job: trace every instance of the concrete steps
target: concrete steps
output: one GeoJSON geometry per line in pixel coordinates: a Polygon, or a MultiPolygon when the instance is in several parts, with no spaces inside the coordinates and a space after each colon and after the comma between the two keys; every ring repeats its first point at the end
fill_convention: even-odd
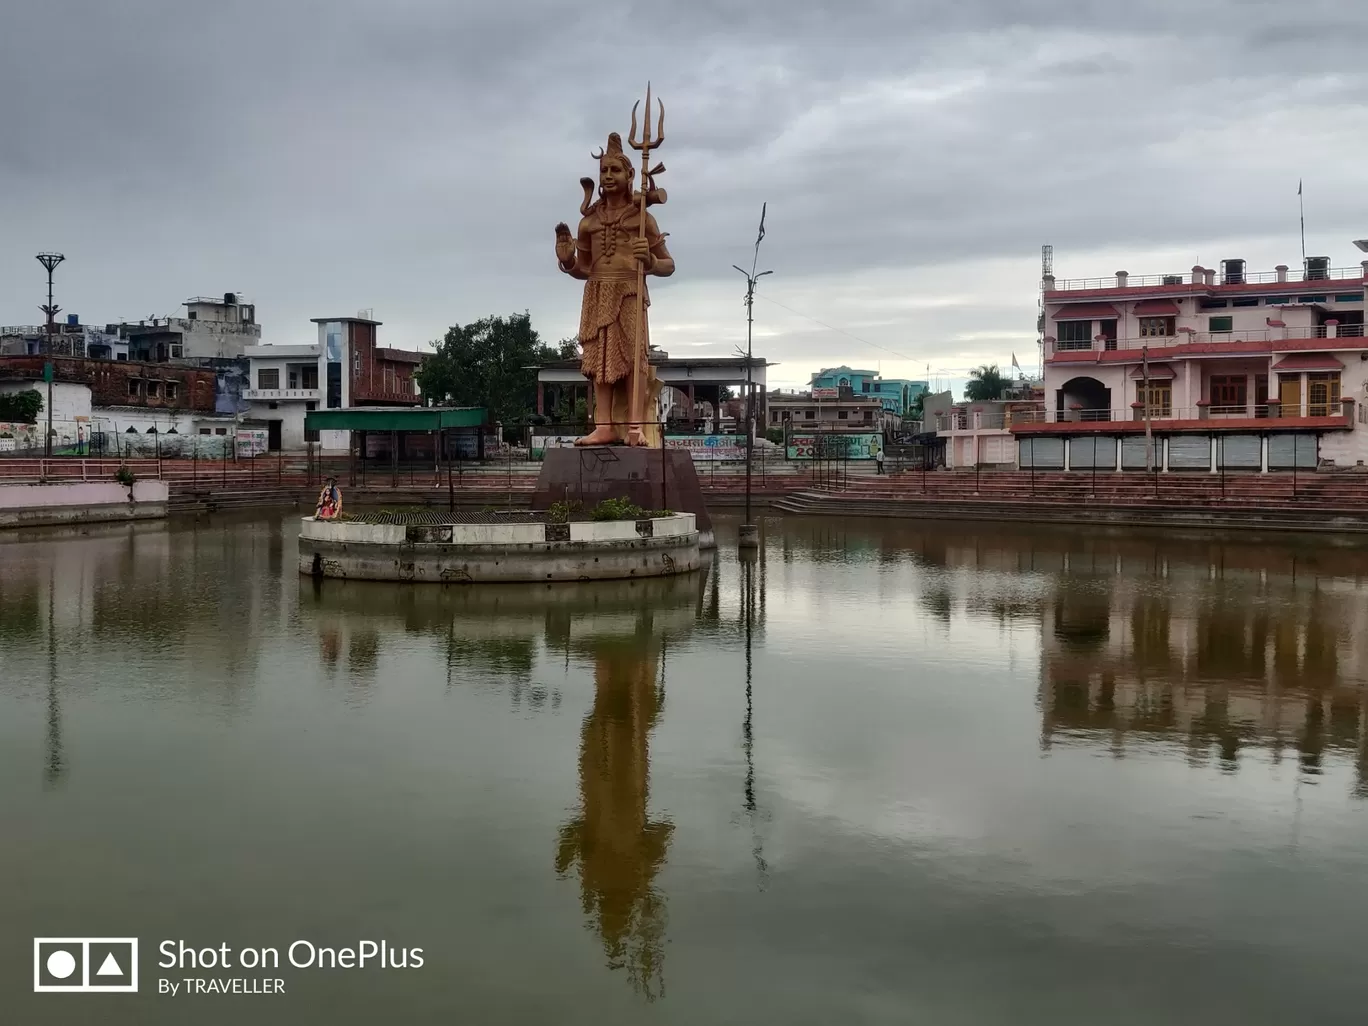
{"type": "Polygon", "coordinates": [[[1067,524],[1092,523],[1119,526],[1161,526],[1207,529],[1231,528],[1276,531],[1368,533],[1368,509],[1330,509],[1301,505],[1282,507],[1221,507],[1157,503],[1135,505],[1041,501],[954,500],[943,498],[911,498],[883,499],[848,493],[801,492],[771,501],[771,509],[800,515],[855,516],[949,520],[965,520],[1067,524]]]}

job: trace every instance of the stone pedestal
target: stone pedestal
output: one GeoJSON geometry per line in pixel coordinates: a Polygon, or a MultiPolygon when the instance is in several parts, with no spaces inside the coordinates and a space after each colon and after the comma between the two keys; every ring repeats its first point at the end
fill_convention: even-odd
{"type": "Polygon", "coordinates": [[[687,451],[613,445],[547,449],[532,501],[533,509],[545,510],[554,502],[579,500],[587,510],[606,498],[624,498],[647,510],[667,509],[695,514],[701,547],[713,546],[713,528],[691,455],[687,451]]]}

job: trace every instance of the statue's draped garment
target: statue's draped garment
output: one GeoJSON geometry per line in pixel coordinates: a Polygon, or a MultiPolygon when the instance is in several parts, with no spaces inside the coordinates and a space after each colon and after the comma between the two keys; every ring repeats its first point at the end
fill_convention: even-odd
{"type": "MultiPolygon", "coordinates": [[[[615,402],[609,419],[615,423],[647,422],[642,425],[648,445],[658,446],[660,441],[655,408],[661,385],[647,359],[649,343],[648,315],[642,317],[642,338],[637,346],[637,310],[638,274],[635,270],[601,269],[597,266],[620,250],[629,250],[638,233],[641,215],[638,199],[610,219],[599,203],[580,221],[579,237],[590,237],[593,268],[584,288],[579,337],[582,349],[581,372],[600,385],[628,381],[635,361],[645,374],[642,392],[643,411],[630,410],[630,395],[615,402]]],[[[652,216],[647,215],[646,238],[653,248],[662,238],[652,216]]],[[[595,410],[595,423],[605,422],[605,412],[595,410]]],[[[643,305],[649,309],[649,291],[643,291],[643,305]]]]}

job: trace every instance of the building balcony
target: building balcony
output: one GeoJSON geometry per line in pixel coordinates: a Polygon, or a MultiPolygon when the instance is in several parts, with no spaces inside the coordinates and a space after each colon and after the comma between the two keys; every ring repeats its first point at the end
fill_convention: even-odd
{"type": "Polygon", "coordinates": [[[422,401],[422,396],[414,392],[388,391],[381,389],[366,389],[356,388],[353,393],[352,400],[354,404],[362,403],[402,405],[419,405],[422,401]]]}
{"type": "Polygon", "coordinates": [[[243,389],[242,398],[251,401],[321,401],[321,390],[317,388],[286,388],[264,389],[243,389]]]}
{"type": "Polygon", "coordinates": [[[1179,355],[1173,351],[1193,346],[1195,352],[1219,352],[1226,347],[1233,349],[1240,346],[1249,351],[1273,352],[1284,342],[1298,343],[1287,348],[1305,349],[1366,348],[1368,344],[1362,324],[1323,324],[1289,327],[1272,327],[1212,332],[1181,328],[1174,335],[1125,338],[1106,338],[1061,340],[1051,336],[1045,337],[1045,355],[1047,363],[1062,356],[1063,361],[1088,359],[1074,354],[1097,353],[1131,353],[1130,360],[1137,359],[1143,349],[1158,355],[1179,355]]]}
{"type": "Polygon", "coordinates": [[[963,411],[935,417],[934,430],[939,434],[952,434],[960,432],[991,431],[1001,431],[1009,428],[1015,423],[1024,422],[1039,422],[1044,416],[1045,410],[1041,407],[1033,409],[1026,408],[1000,412],[982,411],[963,411]]]}

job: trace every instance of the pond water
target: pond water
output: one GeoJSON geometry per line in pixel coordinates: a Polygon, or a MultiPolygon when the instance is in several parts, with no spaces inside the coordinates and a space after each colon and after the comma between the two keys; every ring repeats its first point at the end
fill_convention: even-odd
{"type": "Polygon", "coordinates": [[[1327,542],[770,517],[758,558],[738,560],[733,519],[719,518],[719,548],[704,572],[664,581],[452,588],[306,580],[295,573],[297,520],[255,516],[0,538],[0,1010],[0,1021],[32,1024],[407,1023],[1361,1023],[1368,1015],[1368,645],[1368,551],[1327,542]],[[138,937],[138,994],[33,994],[33,938],[138,937]],[[318,948],[421,949],[422,967],[295,967],[302,940],[318,948]],[[163,994],[170,980],[283,980],[279,994],[163,994]],[[228,950],[231,968],[162,967],[162,943],[228,950]],[[244,949],[275,949],[280,969],[243,968],[244,949]]]}

